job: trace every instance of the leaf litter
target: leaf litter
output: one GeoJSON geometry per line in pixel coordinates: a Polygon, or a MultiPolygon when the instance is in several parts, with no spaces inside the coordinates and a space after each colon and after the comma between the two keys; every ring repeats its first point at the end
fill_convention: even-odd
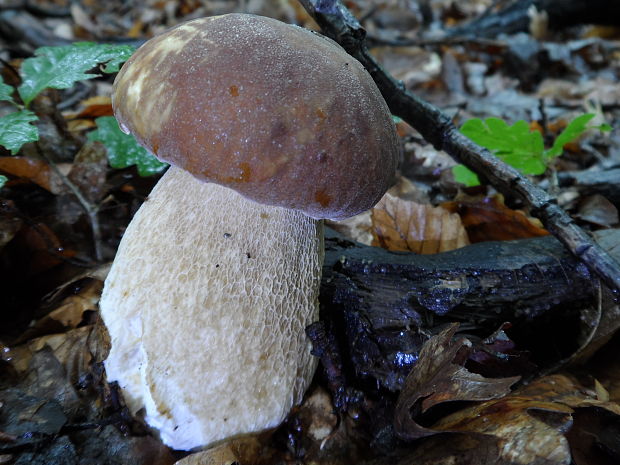
{"type": "MultiPolygon", "coordinates": [[[[111,260],[124,228],[157,179],[137,176],[161,170],[161,166],[135,168],[122,141],[117,146],[119,161],[103,153],[90,129],[108,130],[109,114],[109,100],[98,91],[110,86],[88,60],[69,60],[75,68],[72,81],[54,83],[49,71],[66,62],[66,54],[34,57],[29,63],[58,90],[39,91],[42,84],[28,81],[20,85],[20,95],[31,109],[18,111],[11,106],[18,83],[6,76],[0,88],[0,99],[20,122],[19,137],[27,143],[15,158],[16,144],[0,154],[0,172],[5,185],[0,192],[1,323],[0,396],[0,453],[7,463],[197,463],[282,463],[299,459],[309,463],[432,463],[617,463],[619,381],[616,367],[618,304],[604,292],[582,313],[578,349],[561,366],[539,367],[538,377],[529,371],[509,372],[502,359],[520,356],[513,346],[510,326],[489,345],[468,334],[476,319],[455,326],[439,326],[424,346],[402,392],[386,392],[350,376],[348,413],[334,415],[321,374],[304,402],[277,430],[223,444],[212,450],[188,455],[166,449],[140,420],[128,417],[118,390],[105,382],[102,364],[109,343],[96,313],[102,280],[83,276],[84,270],[98,266],[82,206],[73,197],[63,176],[79,189],[89,203],[98,207],[104,261],[111,260]],[[544,370],[563,370],[543,377],[544,370]],[[74,87],[77,78],[89,79],[74,87]],[[36,128],[41,141],[34,145],[36,128]]],[[[594,112],[597,124],[618,122],[618,34],[585,26],[561,33],[545,30],[489,40],[441,41],[426,32],[463,24],[486,11],[496,12],[497,2],[474,0],[466,2],[429,2],[427,11],[406,3],[358,0],[346,3],[364,22],[371,43],[385,42],[374,50],[385,66],[418,94],[448,111],[459,125],[472,118],[504,117],[508,128],[522,119],[549,148],[576,115],[594,112]]],[[[519,205],[506,205],[486,186],[453,200],[462,189],[449,173],[453,162],[423,142],[414,129],[398,124],[406,152],[402,170],[423,192],[393,191],[372,214],[359,219],[352,227],[355,237],[400,250],[439,252],[474,242],[546,235],[519,205]],[[421,238],[414,233],[420,229],[428,234],[421,238]],[[481,222],[492,226],[479,231],[481,222]]],[[[119,9],[121,1],[72,3],[70,17],[25,16],[29,12],[15,10],[33,24],[74,41],[124,37],[145,39],[176,22],[195,16],[224,13],[240,7],[236,2],[181,2],[173,9],[153,0],[133,9],[119,9]]],[[[616,131],[609,134],[589,134],[569,145],[555,167],[561,184],[563,173],[590,173],[597,179],[609,169],[620,166],[620,140],[616,131]]],[[[612,233],[609,248],[620,243],[617,232],[618,197],[612,183],[583,185],[577,179],[569,207],[583,226],[612,233]]],[[[312,26],[312,22],[295,1],[256,1],[245,6],[252,12],[312,26]]],[[[45,44],[32,37],[21,44],[34,49],[45,44]]],[[[553,187],[554,178],[540,179],[553,187]]]]}

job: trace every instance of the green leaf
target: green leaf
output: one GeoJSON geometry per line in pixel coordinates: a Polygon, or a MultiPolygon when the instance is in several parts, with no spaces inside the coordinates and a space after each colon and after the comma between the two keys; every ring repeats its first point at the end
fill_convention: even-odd
{"type": "Polygon", "coordinates": [[[9,101],[13,102],[12,93],[13,95],[14,89],[12,86],[5,84],[1,76],[0,77],[0,101],[9,101]]]}
{"type": "Polygon", "coordinates": [[[0,118],[0,144],[10,151],[14,156],[24,144],[28,142],[33,142],[39,139],[38,129],[30,123],[39,119],[34,113],[28,110],[19,111],[11,113],[0,118]]]}
{"type": "Polygon", "coordinates": [[[159,161],[143,147],[139,145],[133,136],[126,134],[121,131],[115,118],[110,116],[102,117],[96,119],[97,129],[88,134],[88,139],[94,141],[100,141],[106,146],[110,165],[114,168],[124,168],[129,166],[136,165],[140,176],[148,176],[161,172],[168,164],[159,161]]]}
{"type": "Polygon", "coordinates": [[[596,115],[592,113],[587,113],[577,117],[571,121],[555,140],[552,147],[545,152],[545,156],[548,158],[556,157],[562,154],[564,146],[580,137],[588,128],[588,124],[596,115]]]}
{"type": "Polygon", "coordinates": [[[123,61],[130,57],[134,49],[130,46],[126,45],[99,44],[88,42],[81,42],[70,45],[58,47],[41,47],[35,51],[35,57],[25,59],[21,67],[22,83],[17,90],[26,106],[45,88],[65,89],[70,87],[77,81],[95,78],[98,74],[86,73],[98,64],[107,63],[104,72],[115,72],[123,61]]]}
{"type": "Polygon", "coordinates": [[[6,176],[0,175],[0,188],[2,188],[8,179],[6,176]]]}
{"type": "Polygon", "coordinates": [[[501,159],[526,174],[542,174],[546,168],[544,161],[544,144],[542,136],[538,131],[531,131],[527,122],[520,120],[510,126],[503,120],[498,118],[488,118],[483,121],[478,118],[466,121],[460,130],[463,134],[478,144],[488,149],[501,159]]]}
{"type": "Polygon", "coordinates": [[[477,175],[472,171],[463,165],[457,165],[452,168],[453,176],[457,182],[463,184],[467,187],[472,187],[480,185],[480,181],[477,175]]]}

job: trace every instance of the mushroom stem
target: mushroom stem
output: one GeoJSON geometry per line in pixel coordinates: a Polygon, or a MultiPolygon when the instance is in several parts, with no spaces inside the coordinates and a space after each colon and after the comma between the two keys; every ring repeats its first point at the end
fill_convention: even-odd
{"type": "Polygon", "coordinates": [[[171,167],[157,185],[128,227],[107,280],[100,304],[102,316],[111,337],[111,351],[105,364],[109,380],[117,380],[133,413],[145,405],[147,422],[159,430],[163,441],[175,449],[189,449],[230,437],[279,425],[293,405],[300,402],[316,367],[316,359],[310,355],[311,346],[304,333],[305,327],[318,319],[318,298],[323,257],[322,224],[297,211],[257,204],[224,187],[199,181],[183,170],[171,167]]]}

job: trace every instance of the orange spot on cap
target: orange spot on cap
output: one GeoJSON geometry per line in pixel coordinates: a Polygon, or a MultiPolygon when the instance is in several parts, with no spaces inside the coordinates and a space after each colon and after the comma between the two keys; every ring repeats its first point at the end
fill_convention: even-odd
{"type": "Polygon", "coordinates": [[[315,199],[322,207],[326,207],[330,204],[331,200],[331,197],[327,194],[326,194],[324,190],[321,190],[315,193],[315,199]]]}

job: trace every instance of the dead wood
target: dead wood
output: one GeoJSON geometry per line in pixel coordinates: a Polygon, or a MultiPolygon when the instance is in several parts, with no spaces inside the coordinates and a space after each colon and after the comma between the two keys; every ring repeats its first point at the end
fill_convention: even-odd
{"type": "MultiPolygon", "coordinates": [[[[399,389],[404,378],[416,361],[418,351],[424,341],[448,322],[460,321],[462,330],[471,334],[489,335],[505,322],[529,327],[528,331],[544,330],[550,316],[567,320],[578,316],[579,310],[592,299],[596,286],[588,269],[551,236],[526,240],[479,243],[449,252],[431,255],[420,255],[404,252],[393,252],[348,241],[329,231],[326,238],[326,256],[321,292],[322,318],[339,328],[346,336],[346,350],[357,374],[370,375],[390,389],[399,389]]],[[[552,331],[562,331],[559,326],[552,331]]]]}

